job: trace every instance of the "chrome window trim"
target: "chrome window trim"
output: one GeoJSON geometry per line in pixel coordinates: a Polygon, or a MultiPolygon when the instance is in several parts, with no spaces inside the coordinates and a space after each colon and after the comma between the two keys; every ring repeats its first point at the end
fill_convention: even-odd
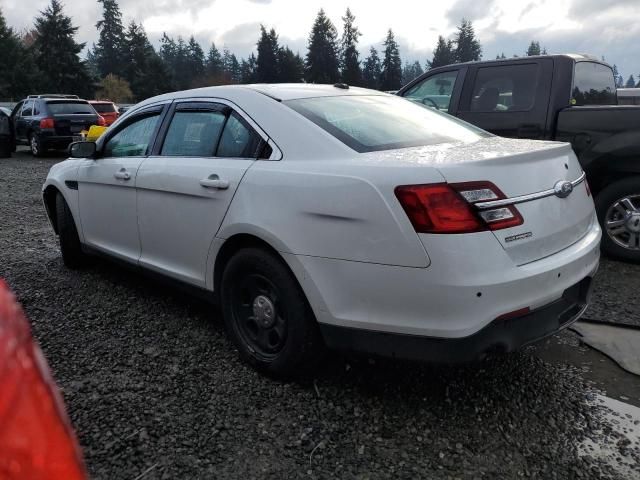
{"type": "MultiPolygon", "coordinates": [[[[477,208],[481,210],[522,203],[556,195],[554,187],[550,189],[530,194],[514,197],[492,201],[479,202],[474,204],[477,208]]],[[[580,177],[573,181],[571,183],[574,188],[581,183],[585,181],[587,173],[583,172],[580,177]]]]}

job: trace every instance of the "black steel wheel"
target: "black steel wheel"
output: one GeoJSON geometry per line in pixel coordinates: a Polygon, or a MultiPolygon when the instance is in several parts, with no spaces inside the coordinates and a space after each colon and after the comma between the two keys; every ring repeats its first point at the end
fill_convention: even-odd
{"type": "Polygon", "coordinates": [[[322,356],[323,344],[315,318],[297,281],[284,262],[272,252],[258,248],[246,248],[237,252],[226,265],[221,282],[221,300],[226,328],[230,338],[236,346],[242,359],[258,370],[282,378],[293,377],[311,370],[322,356]]]}

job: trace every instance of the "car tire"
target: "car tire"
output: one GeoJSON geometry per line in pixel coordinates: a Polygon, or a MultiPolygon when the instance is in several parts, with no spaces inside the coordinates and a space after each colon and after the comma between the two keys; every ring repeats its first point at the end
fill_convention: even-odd
{"type": "Polygon", "coordinates": [[[595,198],[595,203],[599,221],[603,231],[601,247],[603,252],[609,257],[629,262],[640,263],[640,176],[632,176],[615,182],[605,187],[595,198]]]}
{"type": "Polygon", "coordinates": [[[34,157],[39,157],[43,156],[44,152],[44,147],[43,149],[42,143],[38,135],[32,132],[29,136],[29,145],[31,153],[34,157]]]}
{"type": "Polygon", "coordinates": [[[324,345],[315,317],[299,284],[284,262],[274,254],[259,248],[247,248],[239,251],[230,259],[224,270],[221,283],[221,304],[226,328],[228,335],[237,348],[241,359],[257,370],[270,376],[286,379],[298,377],[310,373],[320,360],[324,352],[324,345]]]}
{"type": "Polygon", "coordinates": [[[66,202],[61,194],[57,192],[56,199],[56,217],[60,248],[62,256],[63,262],[69,269],[77,269],[85,264],[86,257],[82,250],[76,226],[70,210],[66,202]]]}

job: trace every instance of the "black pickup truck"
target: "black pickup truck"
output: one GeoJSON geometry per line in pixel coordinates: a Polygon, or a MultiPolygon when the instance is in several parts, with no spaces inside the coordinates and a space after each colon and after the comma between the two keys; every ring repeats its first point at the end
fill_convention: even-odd
{"type": "Polygon", "coordinates": [[[430,70],[401,89],[397,94],[406,98],[448,113],[495,134],[506,137],[562,141],[570,142],[587,175],[588,182],[593,193],[599,220],[603,229],[602,250],[609,255],[624,260],[640,262],[640,106],[618,105],[613,72],[609,65],[585,55],[546,55],[539,56],[455,64],[430,70]]]}

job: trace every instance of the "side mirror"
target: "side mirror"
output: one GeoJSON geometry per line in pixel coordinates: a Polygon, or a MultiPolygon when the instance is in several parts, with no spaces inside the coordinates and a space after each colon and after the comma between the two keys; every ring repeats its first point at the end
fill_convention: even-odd
{"type": "Polygon", "coordinates": [[[96,151],[96,146],[95,142],[81,141],[71,143],[69,147],[69,154],[71,158],[94,158],[96,151]]]}

